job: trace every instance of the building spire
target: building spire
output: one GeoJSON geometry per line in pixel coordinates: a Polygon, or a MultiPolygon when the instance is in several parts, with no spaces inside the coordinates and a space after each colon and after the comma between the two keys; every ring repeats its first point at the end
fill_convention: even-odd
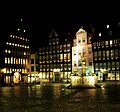
{"type": "Polygon", "coordinates": [[[81,29],[83,29],[83,26],[81,26],[81,29]]]}

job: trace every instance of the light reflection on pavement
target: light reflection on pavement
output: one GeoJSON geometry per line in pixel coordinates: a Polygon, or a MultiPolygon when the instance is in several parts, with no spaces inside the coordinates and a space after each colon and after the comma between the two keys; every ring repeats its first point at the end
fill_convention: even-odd
{"type": "Polygon", "coordinates": [[[66,89],[66,84],[56,83],[52,84],[34,85],[29,86],[27,85],[26,85],[10,87],[0,87],[0,112],[120,112],[120,87],[118,86],[113,86],[103,89],[99,88],[93,89],[66,89]]]}

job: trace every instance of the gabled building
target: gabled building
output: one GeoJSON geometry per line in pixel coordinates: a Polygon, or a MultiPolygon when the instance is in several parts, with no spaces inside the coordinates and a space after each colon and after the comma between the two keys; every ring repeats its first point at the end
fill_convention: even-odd
{"type": "Polygon", "coordinates": [[[70,76],[72,72],[72,51],[73,39],[71,35],[69,34],[66,36],[62,37],[53,29],[49,36],[48,43],[48,45],[44,47],[39,48],[39,58],[40,72],[40,76],[43,80],[46,79],[53,82],[57,82],[68,81],[70,78],[70,76]]]}
{"type": "Polygon", "coordinates": [[[98,75],[99,80],[105,81],[108,80],[120,80],[120,31],[119,33],[120,29],[120,24],[115,23],[113,24],[104,25],[101,30],[98,31],[100,32],[96,32],[96,33],[92,39],[92,45],[93,57],[94,69],[95,71],[98,75]]]}
{"type": "Polygon", "coordinates": [[[82,67],[83,59],[84,57],[85,67],[85,74],[83,75],[92,75],[93,71],[94,73],[93,64],[93,56],[92,47],[91,40],[92,36],[91,32],[90,34],[86,34],[88,33],[84,30],[83,31],[83,27],[82,27],[76,32],[76,36],[74,40],[73,40],[72,55],[72,73],[74,74],[78,74],[80,77],[82,74],[82,67]]]}
{"type": "Polygon", "coordinates": [[[38,52],[34,53],[33,52],[30,56],[29,65],[28,80],[28,83],[39,83],[41,78],[40,76],[39,78],[39,65],[38,61],[39,63],[38,58],[38,52]]]}
{"type": "Polygon", "coordinates": [[[2,85],[11,84],[9,83],[13,82],[17,84],[21,82],[26,82],[27,84],[27,73],[29,70],[29,66],[30,50],[30,43],[29,39],[30,39],[29,31],[27,26],[26,21],[24,18],[17,18],[14,22],[10,24],[9,29],[7,31],[3,31],[5,32],[2,38],[4,39],[2,41],[1,39],[0,50],[0,81],[2,85]]]}

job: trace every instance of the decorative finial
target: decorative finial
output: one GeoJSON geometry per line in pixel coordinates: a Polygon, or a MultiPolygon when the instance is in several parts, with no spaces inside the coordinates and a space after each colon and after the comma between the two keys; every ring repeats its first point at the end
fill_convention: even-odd
{"type": "Polygon", "coordinates": [[[81,29],[83,29],[83,26],[81,26],[81,29]]]}

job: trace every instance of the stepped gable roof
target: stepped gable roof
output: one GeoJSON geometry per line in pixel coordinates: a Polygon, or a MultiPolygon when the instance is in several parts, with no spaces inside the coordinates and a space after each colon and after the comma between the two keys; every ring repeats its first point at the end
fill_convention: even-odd
{"type": "Polygon", "coordinates": [[[50,37],[52,37],[54,34],[54,36],[58,36],[57,32],[54,30],[56,29],[52,29],[52,31],[49,36],[50,37]]]}

